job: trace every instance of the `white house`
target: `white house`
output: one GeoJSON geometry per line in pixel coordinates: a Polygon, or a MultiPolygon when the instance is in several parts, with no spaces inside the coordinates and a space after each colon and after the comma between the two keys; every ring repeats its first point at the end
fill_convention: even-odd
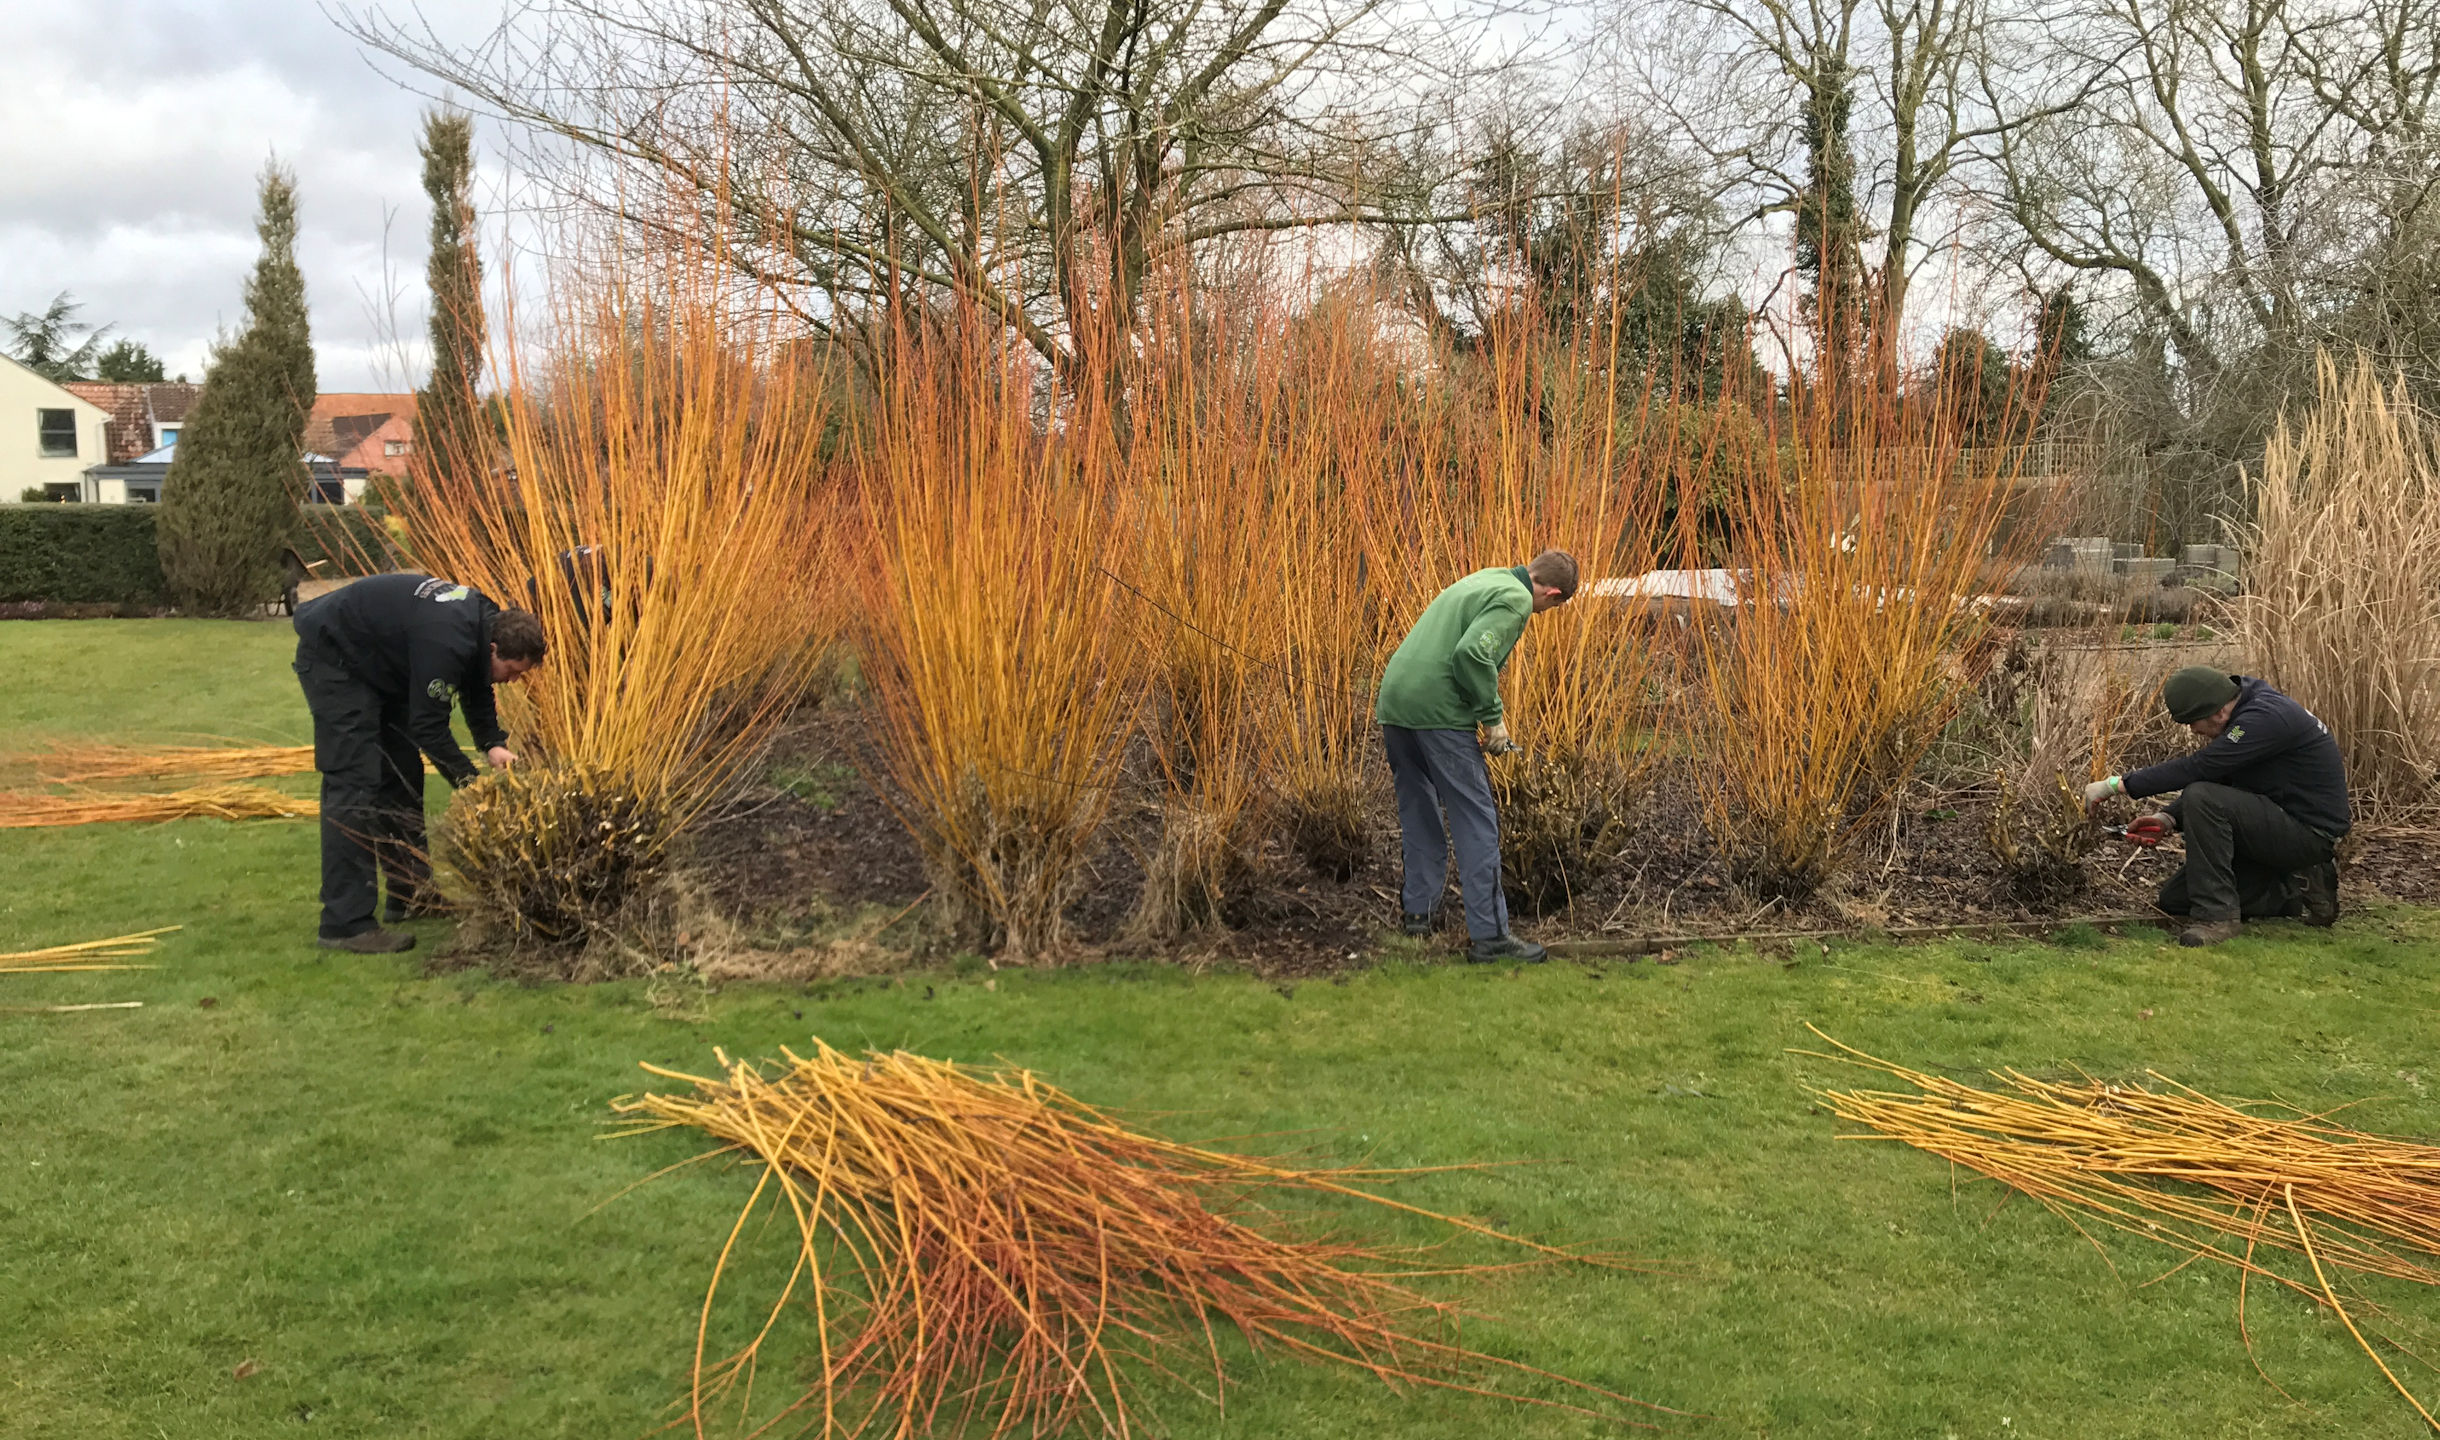
{"type": "Polygon", "coordinates": [[[86,469],[107,458],[108,412],[16,361],[0,355],[0,501],[18,501],[30,489],[54,499],[86,499],[86,469]]]}

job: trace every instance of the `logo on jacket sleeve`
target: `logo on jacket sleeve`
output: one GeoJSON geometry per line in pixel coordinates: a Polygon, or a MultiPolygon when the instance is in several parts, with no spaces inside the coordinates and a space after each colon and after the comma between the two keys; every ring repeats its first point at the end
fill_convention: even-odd
{"type": "Polygon", "coordinates": [[[2227,738],[2232,742],[2241,742],[2245,736],[2245,730],[2243,726],[2231,726],[2227,732],[2227,738]]]}
{"type": "Polygon", "coordinates": [[[414,593],[417,598],[443,603],[462,601],[470,597],[472,593],[471,587],[437,578],[428,578],[416,587],[414,593]]]}
{"type": "Polygon", "coordinates": [[[435,678],[427,685],[427,694],[432,698],[447,703],[454,702],[458,697],[458,688],[443,679],[435,678]]]}

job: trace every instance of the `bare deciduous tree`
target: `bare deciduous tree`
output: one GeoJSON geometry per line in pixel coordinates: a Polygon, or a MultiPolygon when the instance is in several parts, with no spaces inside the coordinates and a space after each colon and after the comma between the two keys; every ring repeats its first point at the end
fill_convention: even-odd
{"type": "Polygon", "coordinates": [[[809,323],[842,330],[890,302],[953,294],[995,316],[1064,369],[1107,323],[1132,321],[1148,276],[1167,254],[1220,237],[1318,226],[1435,219],[1387,213],[1367,198],[1367,167],[1392,154],[1435,66],[1468,50],[1469,18],[1388,11],[1383,0],[525,0],[483,45],[461,49],[375,10],[348,22],[362,42],[609,167],[584,188],[630,223],[647,223],[674,187],[685,233],[720,235],[732,261],[794,289],[809,323]]]}

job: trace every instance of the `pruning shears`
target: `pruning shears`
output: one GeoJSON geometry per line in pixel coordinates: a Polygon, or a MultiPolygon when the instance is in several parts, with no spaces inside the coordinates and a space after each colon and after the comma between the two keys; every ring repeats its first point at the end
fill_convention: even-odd
{"type": "Polygon", "coordinates": [[[2166,823],[2159,816],[2144,816],[2126,824],[2106,824],[2101,827],[2103,832],[2137,846],[2148,848],[2156,847],[2172,833],[2166,823]]]}

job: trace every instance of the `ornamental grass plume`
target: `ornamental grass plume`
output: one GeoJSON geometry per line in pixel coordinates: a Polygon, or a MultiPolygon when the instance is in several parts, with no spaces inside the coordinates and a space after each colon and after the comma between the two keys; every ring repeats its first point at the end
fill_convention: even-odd
{"type": "Polygon", "coordinates": [[[2384,375],[2367,354],[2345,368],[2326,353],[2318,358],[2315,399],[2293,422],[2283,419],[2268,442],[2252,492],[2256,520],[2242,531],[2247,551],[2245,593],[2237,603],[2246,662],[2328,725],[2345,756],[2351,793],[2371,818],[2427,807],[2440,796],[2440,740],[2431,719],[2440,708],[2440,424],[2414,407],[2402,375],[2384,375]]]}
{"type": "Polygon", "coordinates": [[[1357,1203],[1419,1217],[1523,1251],[1524,1266],[1586,1258],[1388,1199],[1372,1189],[1408,1171],[1304,1169],[1170,1141],[1132,1129],[1022,1070],[968,1068],[896,1051],[851,1058],[816,1041],[814,1052],[767,1067],[721,1059],[714,1077],[643,1067],[689,1088],[617,1101],[633,1135],[678,1127],[703,1131],[759,1173],[715,1265],[701,1311],[686,1418],[697,1435],[1051,1435],[1082,1429],[1119,1437],[1157,1428],[1145,1416],[1148,1382],[1206,1371],[1215,1401],[1230,1381],[1219,1335],[1233,1329],[1252,1349],[1352,1367],[1384,1380],[1555,1406],[1614,1419],[1638,1400],[1466,1348],[1453,1336],[1459,1309],[1414,1287],[1421,1278],[1516,1268],[1456,1266],[1312,1235],[1312,1226],[1278,1208],[1289,1198],[1357,1203]],[[724,1305],[744,1276],[761,1276],[770,1305],[724,1305]],[[784,1264],[752,1244],[784,1212],[784,1264]],[[758,1376],[789,1375],[784,1395],[756,1397],[758,1376]],[[1498,1390],[1485,1376],[1533,1384],[1540,1394],[1498,1390]],[[740,1337],[724,1360],[714,1333],[740,1337]]]}
{"type": "Polygon", "coordinates": [[[729,792],[806,689],[842,614],[838,534],[823,453],[833,386],[826,352],[806,342],[765,292],[681,256],[640,280],[614,271],[560,297],[546,350],[512,340],[501,353],[503,446],[498,467],[437,466],[407,490],[403,510],[413,550],[432,570],[537,613],[552,644],[548,662],[502,698],[502,717],[538,776],[470,800],[468,816],[442,828],[443,856],[475,918],[514,938],[565,943],[611,932],[692,825],[729,792]],[[549,898],[541,911],[517,910],[518,897],[549,898]],[[521,837],[518,814],[542,829],[521,837]]]}
{"type": "Polygon", "coordinates": [[[2320,1114],[2265,1101],[2222,1102],[2147,1070],[2150,1087],[2085,1079],[2072,1083],[2041,1080],[2012,1069],[1992,1072],[2000,1088],[1982,1089],[1875,1058],[1814,1031],[1841,1053],[1821,1056],[1891,1075],[1905,1090],[1816,1091],[1834,1114],[1875,1131],[1858,1139],[1891,1137],[2031,1196],[2102,1250],[2090,1223],[2239,1270],[2238,1321],[2251,1354],[2245,1323],[2246,1281],[2262,1278],[2329,1306],[2383,1373],[2425,1420],[2440,1427],[2387,1365],[2374,1341],[2413,1357],[2395,1332],[2396,1319],[2357,1292],[2342,1300],[2335,1276],[2350,1273],[2427,1285],[2440,1284],[2440,1147],[2352,1130],[2320,1114]]]}

